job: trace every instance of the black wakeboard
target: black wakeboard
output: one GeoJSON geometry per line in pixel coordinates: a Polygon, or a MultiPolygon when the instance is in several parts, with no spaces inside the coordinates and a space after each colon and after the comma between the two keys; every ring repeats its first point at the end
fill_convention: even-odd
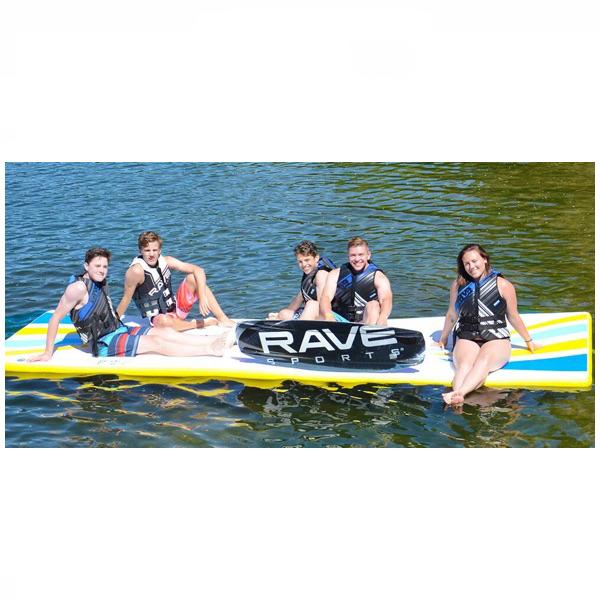
{"type": "Polygon", "coordinates": [[[293,365],[298,363],[348,369],[389,369],[399,366],[415,365],[423,361],[425,353],[425,341],[422,332],[397,328],[362,324],[304,320],[272,321],[243,321],[236,326],[236,335],[240,351],[246,354],[264,359],[271,363],[293,365]]]}

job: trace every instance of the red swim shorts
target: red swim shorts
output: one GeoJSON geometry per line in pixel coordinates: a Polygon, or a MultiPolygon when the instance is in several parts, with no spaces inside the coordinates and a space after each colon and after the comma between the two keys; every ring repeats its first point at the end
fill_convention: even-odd
{"type": "Polygon", "coordinates": [[[188,286],[185,279],[180,285],[177,292],[176,301],[176,314],[181,319],[186,319],[192,308],[194,303],[198,300],[198,294],[194,291],[192,292],[188,286]]]}

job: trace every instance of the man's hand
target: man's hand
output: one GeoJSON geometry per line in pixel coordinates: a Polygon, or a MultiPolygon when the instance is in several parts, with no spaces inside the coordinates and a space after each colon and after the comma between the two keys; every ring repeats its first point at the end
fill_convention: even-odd
{"type": "Polygon", "coordinates": [[[40,361],[45,362],[50,360],[52,356],[52,353],[46,352],[42,354],[33,356],[27,359],[27,362],[35,362],[40,361]]]}

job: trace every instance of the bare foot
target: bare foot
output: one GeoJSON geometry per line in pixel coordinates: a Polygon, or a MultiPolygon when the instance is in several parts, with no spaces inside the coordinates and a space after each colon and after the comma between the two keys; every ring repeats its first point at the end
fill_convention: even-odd
{"type": "Polygon", "coordinates": [[[464,396],[460,392],[456,391],[452,391],[447,393],[442,394],[442,397],[445,403],[449,405],[461,405],[464,401],[464,396]]]}
{"type": "Polygon", "coordinates": [[[223,356],[226,350],[232,346],[230,339],[229,333],[224,333],[214,338],[210,345],[210,354],[217,356],[223,356]]]}
{"type": "Polygon", "coordinates": [[[215,325],[218,325],[218,320],[214,317],[206,317],[208,318],[197,319],[196,318],[197,328],[203,328],[215,325]],[[198,326],[198,322],[204,323],[199,327],[198,326]]]}
{"type": "Polygon", "coordinates": [[[442,397],[444,401],[446,404],[450,404],[452,395],[455,393],[453,389],[452,391],[445,393],[442,394],[442,397]]]}
{"type": "Polygon", "coordinates": [[[218,325],[224,327],[232,327],[236,326],[236,322],[231,319],[227,317],[223,317],[218,321],[218,325]]]}
{"type": "Polygon", "coordinates": [[[464,402],[464,398],[463,394],[458,391],[455,391],[452,395],[449,404],[454,405],[462,405],[464,402]]]}

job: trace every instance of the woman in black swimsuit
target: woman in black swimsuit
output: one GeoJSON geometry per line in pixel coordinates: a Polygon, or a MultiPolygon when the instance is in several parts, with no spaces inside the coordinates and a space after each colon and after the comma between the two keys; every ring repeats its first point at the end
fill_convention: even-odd
{"type": "Polygon", "coordinates": [[[532,339],[517,310],[517,298],[514,286],[499,273],[492,269],[487,252],[479,244],[470,244],[463,248],[457,258],[458,276],[451,286],[449,306],[439,344],[443,349],[453,328],[455,339],[453,357],[455,373],[451,391],[441,395],[447,404],[462,404],[465,395],[483,385],[489,373],[501,368],[508,362],[511,352],[510,334],[507,328],[506,318],[525,342],[529,351],[533,352],[538,346],[532,339]]]}

